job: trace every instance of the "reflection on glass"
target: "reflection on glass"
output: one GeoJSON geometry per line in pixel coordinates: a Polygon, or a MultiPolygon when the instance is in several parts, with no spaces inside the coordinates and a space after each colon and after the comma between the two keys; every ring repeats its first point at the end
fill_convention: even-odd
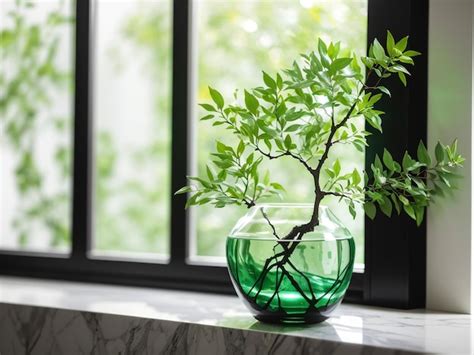
{"type": "MultiPolygon", "coordinates": [[[[194,19],[196,23],[197,39],[197,102],[205,102],[210,100],[206,86],[210,85],[224,92],[228,99],[232,97],[234,89],[260,85],[262,69],[269,73],[291,66],[293,60],[301,53],[305,53],[315,48],[317,36],[327,40],[339,41],[362,54],[366,49],[367,0],[356,1],[350,0],[325,1],[321,0],[248,0],[244,1],[196,0],[194,19]]],[[[192,256],[223,256],[225,252],[225,239],[235,222],[246,213],[245,208],[234,208],[216,209],[212,206],[199,206],[195,211],[196,238],[193,242],[192,256]]],[[[287,202],[309,202],[313,200],[312,182],[294,161],[281,159],[270,162],[268,166],[273,180],[281,182],[287,190],[286,198],[287,202]]],[[[197,166],[202,170],[208,160],[210,151],[214,149],[216,139],[232,140],[228,132],[218,127],[209,127],[207,123],[202,122],[197,125],[197,166]]],[[[355,237],[357,246],[356,263],[363,263],[363,247],[364,221],[362,211],[358,211],[358,216],[354,221],[343,204],[342,208],[336,201],[330,201],[326,203],[351,231],[355,237]]],[[[349,146],[334,148],[334,153],[329,162],[338,157],[347,169],[357,168],[364,169],[364,154],[349,146]]],[[[196,117],[201,117],[204,113],[199,111],[196,117]]],[[[205,176],[205,171],[198,171],[199,174],[205,176]]]]}
{"type": "Polygon", "coordinates": [[[171,6],[170,0],[142,1],[116,1],[98,0],[96,4],[96,12],[94,55],[94,90],[95,166],[94,253],[105,254],[141,253],[169,254],[170,150],[171,6]]]}
{"type": "Polygon", "coordinates": [[[0,210],[0,248],[20,250],[66,252],[70,247],[71,176],[72,136],[71,132],[73,88],[71,79],[73,70],[73,1],[1,0],[0,5],[0,210]]]}

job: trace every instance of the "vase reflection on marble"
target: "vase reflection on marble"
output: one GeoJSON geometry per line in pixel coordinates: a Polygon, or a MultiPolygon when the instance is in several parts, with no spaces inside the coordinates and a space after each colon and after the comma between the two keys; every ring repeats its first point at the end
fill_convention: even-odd
{"type": "Polygon", "coordinates": [[[326,320],[332,312],[341,302],[350,282],[354,265],[355,247],[352,235],[327,207],[320,207],[319,214],[320,223],[310,232],[294,236],[291,232],[295,227],[307,223],[310,219],[312,212],[312,205],[300,204],[269,204],[254,207],[237,223],[227,239],[226,253],[229,272],[237,294],[258,321],[273,323],[316,323],[326,320]]]}

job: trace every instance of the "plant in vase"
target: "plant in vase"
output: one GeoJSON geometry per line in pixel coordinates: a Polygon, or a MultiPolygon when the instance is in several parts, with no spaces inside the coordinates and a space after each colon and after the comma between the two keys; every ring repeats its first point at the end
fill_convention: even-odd
{"type": "Polygon", "coordinates": [[[188,177],[192,184],[181,189],[176,193],[190,193],[186,206],[210,204],[220,209],[228,205],[245,205],[251,210],[236,225],[227,238],[227,258],[230,275],[237,293],[258,320],[270,322],[307,323],[324,321],[342,300],[351,278],[354,261],[354,243],[351,234],[322,202],[328,197],[335,197],[346,204],[351,215],[356,216],[355,204],[362,204],[368,217],[374,218],[378,210],[390,217],[393,211],[407,214],[419,224],[423,221],[425,207],[446,189],[451,189],[456,170],[465,160],[458,154],[456,141],[450,145],[436,144],[433,159],[421,141],[414,158],[406,151],[400,164],[385,149],[381,160],[377,155],[368,173],[357,170],[345,171],[338,159],[330,164],[328,158],[333,147],[339,144],[351,144],[362,152],[368,144],[366,138],[370,133],[355,122],[362,118],[377,131],[382,132],[382,111],[375,108],[382,95],[390,96],[389,88],[383,86],[384,80],[395,74],[406,87],[407,68],[420,53],[407,49],[408,36],[396,41],[388,31],[385,48],[376,40],[371,44],[367,56],[361,57],[341,49],[340,43],[326,43],[319,38],[316,50],[298,59],[291,68],[272,76],[263,71],[263,85],[243,92],[243,98],[236,94],[232,104],[227,104],[219,91],[209,88],[213,103],[200,104],[207,113],[201,120],[213,120],[213,126],[223,125],[235,135],[235,145],[217,141],[211,165],[206,166],[207,177],[188,177]],[[265,199],[282,193],[284,189],[279,183],[271,181],[268,171],[262,172],[263,162],[284,157],[295,159],[314,182],[314,202],[309,205],[256,204],[265,199]]]}

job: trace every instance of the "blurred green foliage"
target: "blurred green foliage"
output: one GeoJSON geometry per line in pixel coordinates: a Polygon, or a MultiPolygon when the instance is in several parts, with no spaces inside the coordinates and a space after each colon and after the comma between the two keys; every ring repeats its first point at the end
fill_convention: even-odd
{"type": "MultiPolygon", "coordinates": [[[[69,183],[59,184],[53,191],[46,186],[46,175],[55,174],[64,181],[69,182],[71,167],[71,148],[68,139],[56,140],[53,155],[55,172],[48,171],[48,165],[41,163],[38,152],[42,143],[37,141],[39,132],[49,130],[55,136],[67,137],[70,133],[71,117],[57,116],[54,108],[58,93],[63,92],[72,93],[70,68],[62,68],[57,63],[60,46],[61,31],[70,26],[73,22],[65,8],[70,2],[58,1],[54,9],[33,21],[31,14],[35,9],[35,1],[17,0],[8,12],[4,15],[0,32],[0,51],[1,55],[0,78],[0,122],[3,133],[1,144],[14,159],[14,174],[16,178],[16,190],[19,195],[20,203],[14,212],[14,218],[11,222],[17,234],[16,238],[23,248],[38,229],[46,229],[50,236],[50,247],[65,247],[69,245],[70,225],[70,202],[71,196],[69,183]]],[[[8,207],[9,201],[4,201],[8,207]]]]}
{"type": "MultiPolygon", "coordinates": [[[[210,99],[206,85],[218,86],[227,96],[231,96],[235,87],[251,87],[259,83],[262,69],[271,74],[281,67],[288,67],[299,53],[304,53],[315,46],[317,37],[341,40],[360,54],[366,53],[367,2],[343,0],[331,2],[313,1],[208,1],[195,2],[195,40],[196,50],[197,101],[202,102],[210,99]]],[[[138,180],[130,180],[117,185],[114,180],[121,157],[117,156],[119,142],[114,140],[113,132],[101,131],[96,133],[96,236],[96,247],[100,250],[149,251],[166,253],[168,245],[168,227],[166,218],[157,218],[153,210],[158,201],[170,200],[169,170],[156,172],[160,179],[152,186],[144,185],[138,180]]],[[[134,157],[132,169],[141,170],[152,169],[163,156],[170,151],[170,104],[171,96],[169,80],[163,73],[170,73],[171,41],[170,25],[171,1],[161,1],[153,11],[141,9],[137,1],[137,8],[123,24],[120,34],[122,40],[132,45],[134,51],[121,58],[122,65],[140,65],[157,88],[151,95],[155,98],[153,104],[155,112],[156,140],[129,154],[134,157]],[[144,54],[146,61],[137,61],[134,53],[144,54]]],[[[225,237],[235,222],[246,210],[238,207],[217,212],[209,205],[193,212],[197,236],[193,250],[196,254],[206,256],[224,256],[225,237]]],[[[307,202],[312,200],[311,184],[290,160],[283,159],[271,168],[272,176],[287,187],[289,202],[307,202]]],[[[31,95],[38,89],[38,96],[23,104],[20,95],[13,99],[9,95],[8,104],[12,109],[24,108],[23,119],[14,120],[2,113],[2,125],[13,120],[18,131],[32,125],[29,112],[45,111],[44,101],[39,97],[46,91],[39,89],[38,82],[34,81],[24,88],[31,95]]],[[[223,129],[217,131],[198,126],[195,152],[199,169],[204,166],[217,138],[232,142],[232,137],[223,129]]],[[[18,154],[18,166],[24,165],[29,173],[20,173],[19,185],[26,175],[32,186],[41,185],[35,158],[28,160],[26,147],[24,153],[18,154]]],[[[345,147],[335,150],[329,161],[338,158],[354,167],[363,167],[364,153],[345,147]]],[[[57,68],[53,65],[42,69],[48,73],[45,77],[55,88],[71,90],[70,72],[66,73],[62,84],[58,80],[57,68]]],[[[354,233],[358,244],[363,244],[363,219],[352,220],[345,212],[339,215],[354,233]]],[[[50,203],[63,214],[53,220],[62,222],[65,229],[69,230],[68,218],[70,195],[63,194],[61,204],[50,203]]],[[[60,135],[70,134],[70,118],[47,117],[48,124],[54,124],[60,135]]],[[[69,173],[70,146],[58,147],[58,169],[69,173]]],[[[68,23],[53,25],[44,23],[35,25],[40,38],[50,26],[56,31],[68,23]]],[[[21,67],[30,69],[42,65],[38,55],[30,60],[21,59],[21,67]]],[[[44,51],[54,42],[55,35],[49,35],[37,50],[44,51]]],[[[358,248],[357,261],[363,261],[363,248],[358,248]]],[[[2,76],[2,81],[14,86],[14,80],[2,76]]],[[[2,38],[2,48],[10,41],[5,34],[2,38]]],[[[338,213],[337,200],[328,203],[338,213]]],[[[168,203],[160,215],[169,216],[168,203]]],[[[24,18],[26,9],[22,9],[17,16],[24,18]]],[[[60,18],[60,12],[50,18],[60,18]]],[[[48,209],[40,208],[42,215],[48,209]]],[[[20,37],[26,38],[23,29],[20,37]]],[[[120,65],[116,73],[120,76],[120,65]]],[[[55,49],[52,58],[58,54],[55,49]]],[[[201,169],[198,174],[206,174],[201,169]]],[[[63,242],[69,239],[63,236],[63,242]]]]}
{"type": "MultiPolygon", "coordinates": [[[[95,117],[97,129],[95,205],[95,249],[100,252],[141,252],[167,254],[169,246],[170,164],[170,123],[171,87],[170,83],[171,71],[171,20],[168,7],[159,2],[153,12],[148,11],[149,7],[142,7],[139,2],[134,10],[119,27],[120,42],[110,43],[109,54],[105,60],[115,68],[115,75],[119,76],[125,73],[127,66],[138,66],[143,77],[138,79],[153,83],[153,90],[146,96],[144,101],[151,106],[154,114],[146,119],[152,126],[153,138],[141,137],[139,145],[129,149],[125,142],[116,141],[117,131],[111,126],[98,128],[101,117],[95,117]]],[[[106,20],[109,15],[106,10],[99,7],[98,21],[106,20]]],[[[116,19],[105,22],[115,26],[116,19]]],[[[99,80],[108,80],[99,74],[99,80]]],[[[136,134],[131,126],[130,135],[136,134]]],[[[135,90],[132,85],[129,90],[135,90]]]]}

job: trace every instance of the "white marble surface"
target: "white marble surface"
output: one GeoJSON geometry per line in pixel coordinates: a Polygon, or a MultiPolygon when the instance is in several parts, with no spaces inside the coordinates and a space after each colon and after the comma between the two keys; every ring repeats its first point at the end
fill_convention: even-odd
{"type": "MultiPolygon", "coordinates": [[[[139,329],[147,334],[158,329],[163,338],[166,333],[176,341],[180,325],[184,323],[188,349],[195,353],[205,353],[210,349],[223,350],[227,353],[240,353],[229,348],[230,344],[236,349],[248,349],[278,340],[285,351],[280,353],[298,353],[298,349],[326,349],[322,353],[345,353],[351,349],[351,353],[397,353],[395,351],[456,354],[474,354],[474,329],[472,317],[468,315],[452,314],[423,310],[405,311],[345,304],[339,307],[332,318],[321,324],[306,326],[276,326],[263,324],[254,320],[236,296],[228,296],[166,290],[27,279],[22,278],[0,277],[0,316],[0,323],[5,328],[0,334],[0,354],[20,353],[21,340],[9,341],[23,331],[22,324],[30,323],[32,319],[41,319],[41,327],[48,325],[48,332],[58,332],[66,334],[62,326],[57,330],[58,324],[69,324],[78,317],[82,319],[84,328],[93,329],[93,322],[99,324],[102,332],[111,331],[107,327],[107,322],[116,326],[122,321],[129,325],[117,326],[128,330],[127,337],[134,333],[134,329],[139,329]],[[66,312],[47,310],[38,316],[35,308],[17,307],[21,305],[80,312],[66,312]],[[193,351],[203,345],[205,352],[193,351]],[[150,320],[160,320],[164,323],[155,322],[146,323],[150,320]],[[128,318],[122,316],[135,317],[139,319],[128,318]],[[206,338],[206,345],[201,343],[206,338]],[[11,328],[8,332],[6,324],[11,328]],[[237,341],[235,335],[240,334],[237,341]]],[[[85,353],[102,353],[93,351],[115,343],[116,339],[96,344],[101,338],[94,335],[85,353]]],[[[160,346],[166,346],[156,353],[181,353],[170,351],[170,347],[178,350],[177,344],[162,342],[160,346]]],[[[44,347],[39,353],[47,353],[44,347]]],[[[142,346],[151,342],[149,338],[142,346]]],[[[151,338],[159,339],[158,335],[151,338]]]]}

